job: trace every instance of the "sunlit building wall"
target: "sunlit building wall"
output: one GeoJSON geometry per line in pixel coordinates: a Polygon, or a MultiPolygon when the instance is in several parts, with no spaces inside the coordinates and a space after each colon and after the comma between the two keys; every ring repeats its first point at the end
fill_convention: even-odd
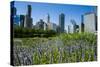
{"type": "Polygon", "coordinates": [[[83,18],[84,26],[84,30],[85,32],[94,33],[96,32],[97,24],[96,14],[94,13],[86,13],[88,14],[84,14],[83,18]]]}

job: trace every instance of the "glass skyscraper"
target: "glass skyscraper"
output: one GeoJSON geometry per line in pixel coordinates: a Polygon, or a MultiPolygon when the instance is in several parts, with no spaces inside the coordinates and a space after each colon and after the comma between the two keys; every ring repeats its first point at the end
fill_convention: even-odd
{"type": "Polygon", "coordinates": [[[64,26],[65,20],[65,16],[62,12],[59,16],[59,25],[61,34],[63,31],[64,33],[64,26]]]}

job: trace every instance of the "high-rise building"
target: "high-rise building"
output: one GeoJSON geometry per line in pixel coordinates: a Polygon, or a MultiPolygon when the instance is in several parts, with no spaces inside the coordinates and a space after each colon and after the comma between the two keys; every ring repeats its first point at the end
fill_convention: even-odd
{"type": "Polygon", "coordinates": [[[47,23],[50,23],[50,15],[48,13],[47,19],[47,23]]]}
{"type": "Polygon", "coordinates": [[[96,14],[94,13],[87,13],[83,15],[84,28],[84,30],[85,32],[94,33],[97,31],[97,21],[96,14]]]}
{"type": "Polygon", "coordinates": [[[62,12],[59,16],[59,22],[60,32],[64,32],[64,28],[65,20],[65,16],[62,12]]]}
{"type": "Polygon", "coordinates": [[[28,5],[27,15],[30,17],[31,17],[31,9],[32,11],[31,5],[28,5]]]}
{"type": "Polygon", "coordinates": [[[51,23],[50,19],[50,15],[48,13],[47,20],[47,28],[48,30],[52,30],[57,31],[57,25],[55,23],[51,23]]]}
{"type": "Polygon", "coordinates": [[[70,25],[68,25],[68,33],[70,33],[71,32],[70,27],[70,25]]]}
{"type": "Polygon", "coordinates": [[[47,20],[47,29],[50,30],[51,28],[50,16],[48,13],[47,20]]]}
{"type": "Polygon", "coordinates": [[[41,19],[40,20],[40,21],[36,23],[36,28],[38,29],[45,30],[47,26],[45,22],[41,19]]]}
{"type": "Polygon", "coordinates": [[[44,22],[44,30],[47,30],[48,28],[47,24],[44,22]]]}
{"type": "Polygon", "coordinates": [[[19,15],[15,15],[13,19],[13,23],[17,25],[14,26],[20,26],[20,16],[19,15]]]}
{"type": "Polygon", "coordinates": [[[83,18],[83,14],[81,17],[81,21],[80,32],[84,32],[84,25],[83,18]]]}
{"type": "Polygon", "coordinates": [[[75,20],[71,20],[71,24],[69,28],[70,28],[70,33],[75,33],[79,32],[79,25],[76,24],[75,20]]]}
{"type": "Polygon", "coordinates": [[[24,27],[28,28],[32,28],[33,24],[32,23],[32,18],[31,18],[27,15],[25,16],[24,27]]]}
{"type": "Polygon", "coordinates": [[[25,17],[24,15],[20,15],[20,26],[23,27],[24,27],[24,23],[25,17]]]}
{"type": "Polygon", "coordinates": [[[81,32],[84,32],[84,23],[81,23],[81,32]]]}
{"type": "Polygon", "coordinates": [[[69,33],[74,33],[76,31],[74,29],[75,27],[72,23],[69,27],[69,33]]]}
{"type": "Polygon", "coordinates": [[[53,30],[57,32],[57,25],[54,23],[50,23],[50,30],[53,30]]]}
{"type": "Polygon", "coordinates": [[[25,16],[24,27],[28,28],[32,28],[33,24],[32,24],[31,11],[32,10],[31,5],[29,5],[27,6],[28,10],[27,8],[27,14],[25,16]]]}

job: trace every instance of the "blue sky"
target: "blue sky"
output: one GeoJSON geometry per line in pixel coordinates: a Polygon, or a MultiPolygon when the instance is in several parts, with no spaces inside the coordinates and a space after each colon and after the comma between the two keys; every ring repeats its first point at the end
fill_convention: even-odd
{"type": "Polygon", "coordinates": [[[58,26],[59,22],[59,14],[64,13],[65,15],[65,29],[68,27],[66,26],[71,24],[70,20],[73,19],[75,20],[78,25],[80,25],[81,21],[81,15],[82,15],[89,12],[95,12],[96,14],[96,10],[97,11],[95,6],[87,6],[83,5],[85,6],[81,5],[77,5],[65,4],[58,4],[44,3],[30,2],[19,1],[15,1],[15,6],[17,10],[17,14],[20,15],[21,14],[25,15],[27,12],[27,5],[31,5],[32,7],[32,16],[31,16],[33,19],[33,24],[37,24],[35,23],[37,22],[41,19],[43,19],[46,23],[47,21],[47,17],[48,13],[50,16],[50,20],[52,23],[56,23],[58,26]]]}

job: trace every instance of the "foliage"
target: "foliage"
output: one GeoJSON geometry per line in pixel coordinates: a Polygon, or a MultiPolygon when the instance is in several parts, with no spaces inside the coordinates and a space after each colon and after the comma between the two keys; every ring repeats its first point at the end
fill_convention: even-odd
{"type": "Polygon", "coordinates": [[[56,36],[57,32],[56,32],[53,30],[48,30],[36,29],[32,29],[19,27],[15,27],[14,29],[14,33],[13,31],[14,35],[15,38],[20,38],[33,37],[51,37],[56,36]]]}
{"type": "MultiPolygon", "coordinates": [[[[17,48],[19,49],[16,49],[16,51],[19,56],[21,52],[24,56],[22,56],[20,60],[19,60],[20,62],[22,58],[22,61],[25,61],[25,60],[23,60],[25,55],[28,55],[26,56],[30,59],[29,55],[30,56],[32,56],[32,60],[31,58],[32,62],[29,64],[45,64],[60,63],[75,62],[81,62],[92,61],[96,61],[97,59],[97,36],[93,34],[89,33],[85,33],[66,34],[65,33],[60,35],[59,36],[46,38],[37,38],[39,37],[31,38],[15,38],[14,40],[14,44],[16,48],[17,48]],[[16,45],[19,43],[16,43],[16,39],[18,40],[22,40],[23,45],[16,45]],[[24,50],[24,52],[20,50],[20,49],[24,50]],[[20,47],[17,47],[18,46],[20,47]],[[31,54],[28,54],[29,53],[31,54]]],[[[24,64],[22,65],[26,65],[26,63],[20,63],[19,65],[24,64]]],[[[16,60],[15,61],[17,66],[18,61],[16,60]]],[[[17,57],[16,59],[20,58],[21,57],[17,57]]],[[[28,61],[27,59],[26,62],[27,61],[28,61]]]]}

